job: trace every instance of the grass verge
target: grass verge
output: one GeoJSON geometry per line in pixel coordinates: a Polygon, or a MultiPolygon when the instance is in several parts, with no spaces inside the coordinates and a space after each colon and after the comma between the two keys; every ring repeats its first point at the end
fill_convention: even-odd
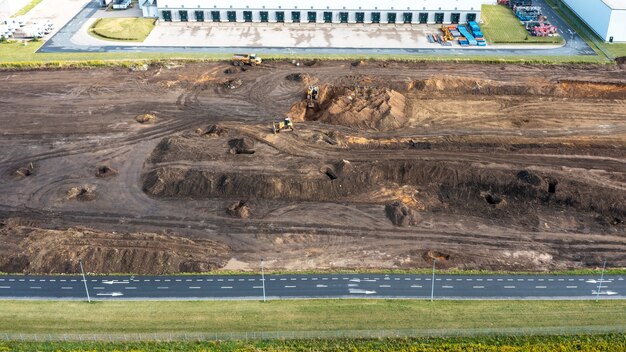
{"type": "Polygon", "coordinates": [[[108,333],[161,333],[204,332],[209,333],[232,332],[315,331],[391,330],[415,329],[419,330],[474,329],[519,329],[520,333],[525,329],[557,327],[564,332],[578,332],[587,327],[624,326],[626,321],[626,300],[600,301],[439,301],[432,302],[418,300],[296,300],[260,302],[256,301],[108,301],[92,303],[69,301],[0,301],[0,333],[46,334],[81,333],[103,334],[108,333]]]}
{"type": "Polygon", "coordinates": [[[13,15],[12,17],[16,17],[24,15],[27,13],[40,3],[43,0],[33,0],[25,6],[13,15]]]}
{"type": "Polygon", "coordinates": [[[499,5],[483,5],[481,18],[484,23],[481,27],[487,41],[494,44],[515,43],[542,44],[560,44],[564,43],[564,39],[560,36],[554,37],[534,37],[529,34],[521,23],[515,16],[509,7],[499,5]]]}
{"type": "Polygon", "coordinates": [[[0,343],[0,351],[117,351],[153,351],[157,352],[166,351],[317,351],[348,351],[355,352],[388,351],[433,352],[440,351],[459,352],[463,351],[486,352],[498,351],[517,352],[528,351],[539,352],[618,351],[626,351],[626,337],[622,334],[609,334],[605,335],[555,336],[527,337],[504,337],[500,336],[473,338],[467,338],[375,339],[276,340],[253,341],[166,342],[108,343],[80,342],[57,342],[53,343],[21,342],[8,342],[0,343]]]}
{"type": "Polygon", "coordinates": [[[150,18],[102,18],[95,21],[89,29],[90,34],[101,39],[117,41],[128,41],[143,42],[153,29],[157,20],[150,18]]]}
{"type": "MultiPolygon", "coordinates": [[[[86,68],[116,66],[135,66],[145,63],[152,64],[165,63],[173,61],[225,61],[230,60],[231,54],[215,53],[147,53],[123,52],[93,53],[35,53],[44,42],[28,42],[25,47],[21,42],[10,41],[6,43],[0,43],[0,69],[68,68],[75,67],[86,68]]],[[[480,56],[433,55],[431,54],[409,55],[344,55],[318,54],[300,55],[277,54],[273,55],[263,55],[264,61],[280,61],[297,59],[306,60],[312,59],[325,60],[366,60],[416,62],[446,62],[500,64],[575,64],[579,63],[606,64],[606,60],[599,56],[544,56],[522,57],[480,56]]]]}

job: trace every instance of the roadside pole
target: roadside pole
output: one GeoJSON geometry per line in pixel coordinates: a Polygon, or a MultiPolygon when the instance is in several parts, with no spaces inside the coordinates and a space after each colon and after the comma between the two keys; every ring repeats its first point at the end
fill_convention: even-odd
{"type": "Polygon", "coordinates": [[[603,278],[606,266],[606,259],[605,259],[603,264],[603,268],[601,273],[601,277],[599,282],[598,287],[596,294],[596,302],[598,302],[601,288],[604,281],[603,278]]]}
{"type": "Polygon", "coordinates": [[[79,262],[83,279],[84,284],[88,300],[89,303],[91,303],[90,297],[88,289],[87,282],[84,272],[82,262],[82,260],[79,260],[79,262]]]}
{"type": "Polygon", "coordinates": [[[434,294],[435,276],[435,266],[436,260],[437,259],[433,258],[432,279],[431,284],[431,297],[430,301],[433,302],[434,298],[434,294]]]}
{"type": "Polygon", "coordinates": [[[266,290],[265,285],[264,268],[264,262],[262,258],[261,260],[261,264],[262,284],[263,298],[263,302],[266,302],[266,290]]]}

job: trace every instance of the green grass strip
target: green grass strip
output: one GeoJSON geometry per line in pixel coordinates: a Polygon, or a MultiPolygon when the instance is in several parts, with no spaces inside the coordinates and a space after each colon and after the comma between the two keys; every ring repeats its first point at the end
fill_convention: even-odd
{"type": "Polygon", "coordinates": [[[16,17],[21,16],[26,14],[32,9],[40,3],[41,3],[42,0],[33,0],[25,6],[12,16],[12,17],[16,17]]]}
{"type": "Polygon", "coordinates": [[[244,351],[270,352],[289,351],[341,351],[362,352],[385,351],[428,352],[463,352],[467,351],[478,352],[537,352],[622,351],[626,350],[626,337],[622,334],[600,335],[556,336],[521,337],[486,336],[475,338],[432,338],[410,339],[397,338],[393,339],[337,339],[293,340],[237,341],[168,342],[101,343],[93,342],[0,342],[0,351],[76,351],[133,351],[137,352],[150,351],[156,352],[183,351],[223,351],[227,352],[244,351]]]}
{"type": "Polygon", "coordinates": [[[301,331],[420,330],[490,329],[496,332],[505,329],[522,332],[526,329],[548,330],[557,327],[564,332],[583,332],[587,329],[614,326],[626,327],[626,300],[576,301],[450,301],[398,300],[365,300],[359,299],[337,300],[322,300],[250,301],[102,301],[90,304],[85,302],[69,301],[0,301],[0,333],[45,334],[80,333],[95,334],[118,333],[201,333],[301,331]]]}
{"type": "Polygon", "coordinates": [[[143,42],[153,29],[157,20],[150,18],[102,18],[95,21],[89,29],[90,34],[100,39],[118,41],[130,41],[143,42]]]}

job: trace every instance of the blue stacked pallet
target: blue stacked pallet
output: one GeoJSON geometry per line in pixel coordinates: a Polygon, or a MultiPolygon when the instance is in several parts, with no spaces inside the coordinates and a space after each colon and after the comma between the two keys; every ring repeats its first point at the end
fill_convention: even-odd
{"type": "Polygon", "coordinates": [[[486,43],[484,39],[484,36],[477,22],[473,21],[469,21],[471,22],[468,22],[469,27],[470,27],[474,37],[475,37],[478,46],[486,46],[486,43]]]}
{"type": "Polygon", "coordinates": [[[469,32],[465,26],[461,25],[459,27],[458,25],[458,30],[461,34],[462,36],[466,38],[468,44],[471,45],[477,45],[477,42],[473,35],[469,32]]]}

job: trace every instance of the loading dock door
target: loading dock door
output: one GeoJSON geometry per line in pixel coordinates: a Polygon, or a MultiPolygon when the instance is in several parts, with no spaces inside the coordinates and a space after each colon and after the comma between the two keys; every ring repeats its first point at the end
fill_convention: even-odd
{"type": "Polygon", "coordinates": [[[236,22],[236,12],[234,11],[227,11],[227,18],[229,22],[236,22]]]}
{"type": "Polygon", "coordinates": [[[179,10],[180,21],[183,22],[187,22],[188,20],[188,12],[185,10],[179,10]]]}
{"type": "Polygon", "coordinates": [[[374,23],[380,23],[380,13],[378,12],[374,12],[372,13],[371,14],[371,22],[374,23]]]}
{"type": "Polygon", "coordinates": [[[458,24],[460,21],[460,13],[452,13],[451,16],[451,23],[454,24],[458,24]]]}
{"type": "Polygon", "coordinates": [[[247,22],[252,22],[252,11],[244,11],[243,13],[244,17],[244,21],[247,22]]]}
{"type": "Polygon", "coordinates": [[[163,10],[162,13],[163,20],[167,22],[171,22],[172,20],[171,11],[167,10],[163,10]]]}
{"type": "Polygon", "coordinates": [[[310,23],[315,23],[316,21],[316,17],[317,13],[315,12],[308,12],[307,16],[309,24],[310,23]]]}
{"type": "Polygon", "coordinates": [[[292,22],[295,23],[300,23],[301,19],[301,13],[298,11],[292,11],[291,16],[292,22]]]}
{"type": "Polygon", "coordinates": [[[420,13],[419,16],[419,23],[422,24],[427,24],[428,22],[428,13],[420,13]]]}
{"type": "Polygon", "coordinates": [[[202,11],[195,11],[195,18],[197,22],[204,22],[204,12],[202,11]]]}
{"type": "Polygon", "coordinates": [[[220,12],[218,11],[211,11],[211,18],[213,22],[220,22],[221,20],[220,12]]]}
{"type": "Polygon", "coordinates": [[[359,23],[364,23],[365,14],[362,12],[357,12],[355,18],[356,16],[356,22],[359,23]]]}
{"type": "Polygon", "coordinates": [[[275,13],[276,21],[277,22],[284,22],[284,12],[282,11],[278,11],[275,13]]]}
{"type": "Polygon", "coordinates": [[[324,12],[324,22],[327,23],[332,23],[332,16],[333,18],[332,12],[324,12]]]}
{"type": "Polygon", "coordinates": [[[438,24],[442,24],[444,19],[444,13],[435,13],[435,23],[438,24]]]}
{"type": "Polygon", "coordinates": [[[466,17],[467,22],[476,21],[476,14],[474,13],[468,13],[466,17]]]}
{"type": "Polygon", "coordinates": [[[343,23],[347,23],[348,21],[348,12],[340,12],[340,22],[343,23]]]}
{"type": "Polygon", "coordinates": [[[405,24],[409,24],[412,23],[412,13],[406,12],[403,15],[403,21],[405,24]]]}
{"type": "Polygon", "coordinates": [[[269,15],[267,11],[261,11],[260,14],[260,21],[263,22],[268,22],[269,18],[269,15]]]}
{"type": "Polygon", "coordinates": [[[392,24],[395,23],[396,23],[396,13],[388,13],[387,16],[387,22],[392,24]]]}

